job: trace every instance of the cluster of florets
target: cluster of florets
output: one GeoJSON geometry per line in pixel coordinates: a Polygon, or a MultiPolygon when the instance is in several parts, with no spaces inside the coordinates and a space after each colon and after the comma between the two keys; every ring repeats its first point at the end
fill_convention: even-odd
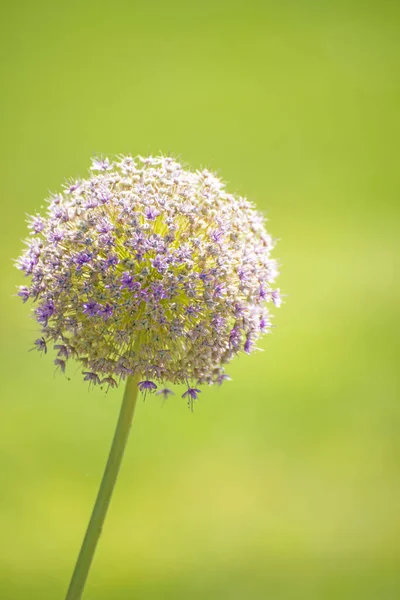
{"type": "MultiPolygon", "coordinates": [[[[103,384],[113,387],[128,376],[140,374],[140,390],[155,391],[158,382],[186,383],[188,387],[185,397],[192,402],[200,391],[193,384],[221,383],[228,378],[223,367],[240,351],[251,353],[259,336],[271,328],[267,302],[280,303],[279,291],[271,288],[277,274],[276,262],[269,257],[274,243],[266,231],[263,218],[246,199],[227,193],[223,182],[207,170],[191,172],[169,157],[147,158],[124,156],[114,162],[104,159],[94,159],[89,178],[69,182],[62,193],[51,196],[46,216],[35,215],[28,220],[31,233],[18,266],[30,279],[30,285],[20,287],[18,294],[24,301],[31,299],[36,302],[34,315],[42,330],[41,337],[34,344],[44,353],[51,342],[57,353],[56,364],[63,372],[70,357],[81,362],[85,379],[94,384],[103,384]]],[[[158,392],[166,397],[171,391],[164,387],[158,392]]]]}

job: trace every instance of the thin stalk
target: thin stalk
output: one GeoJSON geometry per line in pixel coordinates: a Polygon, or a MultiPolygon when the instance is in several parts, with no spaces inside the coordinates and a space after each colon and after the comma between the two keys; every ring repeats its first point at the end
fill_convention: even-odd
{"type": "Polygon", "coordinates": [[[127,379],[124,395],[117,425],[103,477],[89,523],[66,596],[66,600],[80,600],[82,595],[83,591],[102,529],[122,461],[131,426],[138,393],[138,377],[134,376],[127,379]]]}

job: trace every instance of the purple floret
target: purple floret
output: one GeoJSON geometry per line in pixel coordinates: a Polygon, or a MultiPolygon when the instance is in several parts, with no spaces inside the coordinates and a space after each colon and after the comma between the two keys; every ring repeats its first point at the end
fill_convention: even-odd
{"type": "Polygon", "coordinates": [[[280,295],[280,290],[278,289],[279,290],[274,290],[271,294],[272,300],[273,302],[276,307],[280,307],[280,306],[282,302],[280,295]]]}
{"type": "Polygon", "coordinates": [[[91,170],[98,171],[106,171],[111,168],[110,167],[110,162],[108,158],[103,159],[99,159],[95,158],[94,160],[93,158],[91,170]]]}
{"type": "Polygon", "coordinates": [[[103,316],[104,320],[106,320],[113,315],[113,308],[109,303],[105,303],[107,304],[101,308],[100,311],[101,315],[103,316]]]}
{"type": "Polygon", "coordinates": [[[65,373],[66,365],[65,361],[59,358],[58,358],[54,360],[54,364],[60,369],[62,373],[65,373]]]}
{"type": "Polygon", "coordinates": [[[31,225],[31,229],[37,234],[43,231],[45,224],[43,220],[40,216],[36,216],[32,221],[31,225]]]}
{"type": "Polygon", "coordinates": [[[75,261],[76,265],[77,264],[78,269],[82,267],[84,265],[90,262],[92,258],[92,254],[85,252],[81,252],[76,256],[75,261]]]}
{"type": "Polygon", "coordinates": [[[91,316],[95,316],[98,314],[99,310],[99,305],[94,301],[87,301],[89,302],[83,304],[84,309],[83,313],[88,315],[91,316]]]}
{"type": "Polygon", "coordinates": [[[34,345],[35,347],[30,350],[32,350],[36,349],[39,351],[44,353],[45,355],[47,352],[47,345],[46,341],[43,337],[36,340],[35,339],[34,345]]]}
{"type": "Polygon", "coordinates": [[[214,297],[218,298],[222,297],[225,292],[225,288],[224,284],[219,284],[215,287],[214,292],[214,297]]]}
{"type": "Polygon", "coordinates": [[[107,259],[106,262],[107,267],[113,266],[117,265],[119,261],[117,256],[114,254],[110,254],[107,259]]]}
{"type": "Polygon", "coordinates": [[[217,379],[217,381],[218,385],[222,385],[223,382],[231,380],[231,377],[227,374],[220,374],[217,379]]]}
{"type": "Polygon", "coordinates": [[[20,286],[19,290],[17,294],[21,298],[24,303],[29,299],[30,295],[29,289],[25,286],[20,286]]]}
{"type": "Polygon", "coordinates": [[[57,245],[59,242],[63,240],[65,235],[63,231],[56,229],[53,230],[48,233],[48,237],[49,241],[57,245]]]}
{"type": "Polygon", "coordinates": [[[117,387],[117,383],[115,379],[111,377],[107,377],[103,379],[102,379],[101,383],[102,385],[107,384],[109,389],[110,387],[112,388],[117,387]]]}
{"type": "Polygon", "coordinates": [[[155,394],[158,395],[163,395],[165,401],[169,395],[174,395],[174,394],[171,389],[166,388],[164,388],[160,390],[155,394]]]}
{"type": "Polygon", "coordinates": [[[55,309],[54,304],[52,300],[49,300],[43,304],[36,309],[36,311],[37,321],[42,324],[46,327],[48,323],[49,318],[54,314],[55,309]]]}
{"type": "Polygon", "coordinates": [[[128,272],[124,272],[121,278],[121,287],[124,288],[131,288],[133,284],[133,276],[128,272]]]}
{"type": "Polygon", "coordinates": [[[88,382],[95,384],[93,385],[100,384],[100,379],[98,375],[96,373],[92,372],[83,372],[84,377],[84,381],[90,381],[88,382]]]}
{"type": "Polygon", "coordinates": [[[267,298],[268,294],[263,285],[261,283],[260,287],[259,296],[261,300],[265,300],[267,298]]]}
{"type": "Polygon", "coordinates": [[[196,400],[199,393],[201,393],[201,390],[195,388],[191,388],[189,387],[186,392],[182,395],[182,398],[188,397],[189,398],[192,400],[196,400]]]}
{"type": "Polygon", "coordinates": [[[143,392],[145,391],[149,391],[151,392],[157,389],[157,385],[153,382],[148,380],[144,380],[138,383],[139,390],[143,392]]]}
{"type": "Polygon", "coordinates": [[[145,215],[148,220],[155,220],[155,219],[160,213],[158,210],[152,207],[146,207],[145,211],[145,215]]]}
{"type": "Polygon", "coordinates": [[[240,332],[238,328],[236,326],[232,328],[229,335],[229,344],[234,347],[237,347],[239,343],[240,339],[240,332]]]}
{"type": "Polygon", "coordinates": [[[38,261],[36,257],[30,256],[24,256],[19,259],[19,260],[17,264],[17,267],[22,271],[28,276],[28,275],[32,274],[34,268],[38,261]]]}
{"type": "Polygon", "coordinates": [[[57,350],[58,352],[57,356],[59,357],[63,357],[67,359],[68,359],[69,355],[69,353],[68,349],[65,345],[59,344],[55,345],[54,346],[54,350],[57,350]]]}

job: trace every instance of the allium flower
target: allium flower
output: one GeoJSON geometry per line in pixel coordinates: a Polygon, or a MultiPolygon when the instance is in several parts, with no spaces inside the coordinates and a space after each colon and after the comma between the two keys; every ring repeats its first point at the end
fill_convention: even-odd
{"type": "Polygon", "coordinates": [[[25,303],[29,298],[35,302],[34,316],[40,326],[41,335],[33,344],[44,355],[51,343],[57,355],[53,363],[63,374],[71,358],[81,363],[83,378],[90,385],[105,385],[112,388],[127,379],[119,417],[104,475],[65,600],[80,600],[103,526],[127,441],[139,392],[160,394],[165,399],[174,392],[165,386],[167,381],[187,385],[183,396],[191,409],[201,391],[197,386],[204,383],[220,385],[231,378],[224,372],[224,365],[240,352],[251,353],[256,347],[257,339],[271,328],[267,304],[281,305],[280,293],[272,286],[278,273],[276,262],[269,257],[274,243],[265,230],[264,219],[246,199],[228,193],[223,182],[207,170],[191,172],[169,157],[146,158],[125,156],[112,161],[107,158],[94,158],[88,179],[69,182],[62,193],[50,197],[47,215],[29,217],[30,235],[26,249],[16,264],[30,279],[29,285],[20,286],[17,294],[25,303]]]}
{"type": "MultiPolygon", "coordinates": [[[[35,215],[29,219],[31,234],[17,266],[30,278],[30,285],[20,286],[18,294],[24,302],[30,298],[36,302],[34,315],[41,328],[41,338],[34,343],[43,353],[51,341],[59,352],[55,363],[63,372],[70,358],[82,362],[84,379],[91,384],[107,383],[111,387],[132,374],[140,375],[139,389],[153,391],[158,386],[152,381],[201,384],[221,383],[228,378],[223,368],[240,350],[250,354],[256,347],[257,338],[271,328],[267,303],[280,304],[279,290],[272,288],[277,272],[277,264],[269,256],[274,244],[265,229],[264,219],[247,199],[227,193],[223,182],[207,170],[191,172],[169,157],[133,158],[127,155],[112,162],[108,159],[94,159],[88,178],[68,184],[63,193],[51,196],[46,216],[35,215]]],[[[188,386],[184,396],[191,401],[197,397],[198,388],[188,386]]]]}

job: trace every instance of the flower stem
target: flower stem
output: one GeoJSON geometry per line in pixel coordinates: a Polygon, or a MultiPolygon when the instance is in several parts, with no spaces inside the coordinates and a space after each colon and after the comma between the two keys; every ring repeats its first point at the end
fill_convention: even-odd
{"type": "Polygon", "coordinates": [[[127,379],[124,395],[117,425],[103,477],[89,523],[65,600],[80,600],[91,565],[107,512],[119,471],[130,430],[138,393],[138,377],[134,376],[127,379]]]}

